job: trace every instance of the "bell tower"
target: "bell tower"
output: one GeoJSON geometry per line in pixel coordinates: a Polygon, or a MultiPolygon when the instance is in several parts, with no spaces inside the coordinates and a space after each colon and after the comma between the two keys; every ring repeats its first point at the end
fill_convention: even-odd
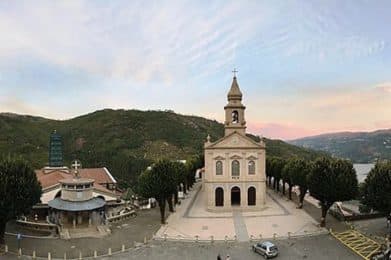
{"type": "Polygon", "coordinates": [[[233,70],[234,75],[231,87],[228,93],[228,104],[224,107],[225,111],[225,137],[235,131],[241,134],[245,135],[246,123],[244,115],[245,107],[242,103],[242,94],[239,87],[238,82],[237,84],[236,70],[233,70]]]}

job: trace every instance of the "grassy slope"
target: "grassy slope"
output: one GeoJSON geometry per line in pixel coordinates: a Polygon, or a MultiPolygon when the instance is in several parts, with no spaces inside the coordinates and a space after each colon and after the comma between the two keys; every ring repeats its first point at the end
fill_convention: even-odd
{"type": "MultiPolygon", "coordinates": [[[[64,144],[64,153],[66,164],[76,158],[80,159],[85,167],[92,167],[107,166],[116,177],[124,180],[134,177],[142,169],[152,161],[158,158],[165,157],[173,159],[184,159],[195,154],[202,152],[203,143],[209,133],[214,141],[223,136],[224,130],[223,125],[218,122],[199,117],[179,115],[172,112],[127,110],[113,110],[107,109],[80,116],[69,120],[59,121],[36,117],[7,114],[0,114],[0,154],[20,154],[31,162],[36,169],[45,165],[47,161],[49,135],[55,129],[63,136],[64,144]]],[[[313,151],[288,144],[279,140],[266,140],[268,156],[279,156],[287,158],[293,156],[312,158],[321,154],[313,151]]]]}

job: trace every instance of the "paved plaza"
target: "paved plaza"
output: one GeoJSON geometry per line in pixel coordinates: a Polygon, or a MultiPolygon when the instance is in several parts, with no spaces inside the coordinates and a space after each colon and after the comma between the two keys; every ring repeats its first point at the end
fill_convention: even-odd
{"type": "Polygon", "coordinates": [[[272,238],[273,236],[282,237],[287,237],[289,231],[289,235],[295,236],[326,232],[326,230],[319,227],[316,221],[302,209],[297,209],[295,204],[285,198],[272,192],[268,191],[266,206],[262,211],[255,211],[243,212],[238,209],[231,212],[225,212],[217,213],[207,211],[205,205],[205,195],[198,183],[191,192],[189,198],[185,199],[175,213],[169,216],[167,225],[162,226],[156,234],[156,238],[181,239],[186,240],[190,239],[211,240],[213,235],[214,240],[236,239],[240,241],[248,241],[251,237],[256,238],[272,238]]]}
{"type": "MultiPolygon", "coordinates": [[[[219,253],[225,259],[226,254],[230,254],[231,260],[249,260],[264,259],[259,255],[254,253],[251,249],[252,243],[246,242],[232,242],[226,243],[222,242],[206,243],[172,242],[154,241],[144,246],[133,248],[123,253],[107,256],[100,259],[105,260],[123,260],[127,259],[131,260],[135,259],[152,260],[164,259],[169,260],[193,260],[191,259],[214,260],[219,253]]],[[[280,240],[273,241],[278,247],[280,252],[277,259],[286,260],[299,260],[306,259],[327,260],[331,259],[336,260],[353,260],[362,259],[347,248],[334,239],[329,235],[318,235],[320,236],[280,240]]],[[[14,256],[9,255],[1,257],[2,260],[18,259],[14,256]]],[[[22,260],[31,258],[21,257],[22,260]]]]}
{"type": "MultiPolygon", "coordinates": [[[[225,259],[226,254],[230,254],[231,260],[253,260],[264,258],[250,250],[252,243],[246,242],[233,243],[215,242],[214,244],[206,243],[159,242],[154,242],[150,245],[132,250],[126,253],[104,258],[105,260],[114,259],[118,260],[127,259],[138,259],[153,260],[157,259],[178,260],[191,259],[214,260],[219,253],[225,259]]],[[[320,235],[320,236],[295,239],[279,240],[273,242],[278,246],[280,253],[277,260],[298,260],[306,259],[327,260],[331,259],[336,260],[355,260],[361,258],[328,235],[320,235]]]]}
{"type": "Polygon", "coordinates": [[[355,221],[351,222],[351,223],[354,227],[362,232],[367,235],[373,237],[384,238],[387,236],[390,229],[391,228],[387,226],[387,221],[385,217],[383,218],[379,218],[363,220],[355,221]]]}
{"type": "MultiPolygon", "coordinates": [[[[250,238],[259,240],[261,233],[262,239],[272,240],[280,249],[279,259],[361,259],[354,252],[335,239],[331,235],[325,234],[325,230],[319,228],[315,219],[321,212],[308,201],[305,204],[305,210],[296,209],[296,204],[277,193],[269,189],[267,200],[267,207],[261,211],[247,212],[236,210],[232,212],[214,213],[206,211],[203,204],[203,194],[200,188],[200,184],[196,184],[193,189],[176,209],[176,212],[169,216],[167,225],[160,226],[158,208],[140,212],[136,218],[117,223],[112,226],[112,234],[103,238],[86,238],[63,240],[52,238],[23,238],[21,244],[24,253],[31,256],[34,249],[39,257],[47,257],[47,252],[51,252],[52,258],[63,259],[64,253],[70,258],[78,258],[80,253],[84,256],[93,256],[94,249],[104,259],[204,259],[215,259],[218,253],[224,257],[228,254],[234,259],[260,259],[261,257],[250,250],[253,243],[250,238]],[[150,241],[146,244],[142,243],[145,236],[149,240],[154,233],[157,240],[150,241]],[[108,258],[108,248],[112,249],[113,255],[108,258]],[[123,244],[126,248],[125,252],[119,253],[123,244]],[[291,232],[292,238],[287,238],[287,232],[291,232]],[[168,241],[163,241],[165,233],[168,241]],[[195,242],[196,234],[200,242],[195,242]],[[210,241],[213,233],[214,242],[210,241]],[[272,238],[276,233],[276,241],[272,238]],[[237,241],[229,241],[236,237],[237,241]],[[222,241],[227,237],[228,242],[222,241]]],[[[368,229],[375,233],[380,232],[385,227],[384,219],[355,222],[357,228],[368,229]]],[[[11,250],[15,251],[17,243],[15,237],[9,235],[5,238],[11,250]]],[[[16,255],[9,254],[0,256],[1,260],[17,259],[16,255]]],[[[329,222],[334,226],[345,226],[340,222],[332,223],[336,220],[329,215],[329,222]]],[[[32,259],[24,256],[20,259],[32,259]]]]}
{"type": "MultiPolygon", "coordinates": [[[[99,255],[107,254],[108,248],[112,248],[113,252],[121,250],[122,245],[127,246],[125,248],[134,247],[135,243],[142,243],[144,238],[151,239],[153,235],[160,227],[160,215],[158,207],[150,210],[138,211],[138,217],[115,223],[111,226],[112,232],[111,234],[102,238],[78,238],[66,240],[55,238],[47,238],[43,237],[39,238],[24,237],[21,241],[21,245],[23,254],[31,255],[34,250],[37,252],[37,256],[46,257],[49,251],[53,257],[64,259],[64,253],[66,253],[68,258],[78,258],[81,251],[83,256],[92,256],[95,249],[99,255]]],[[[13,252],[17,252],[17,241],[15,235],[6,235],[6,243],[13,252]]],[[[0,256],[1,260],[5,256],[0,256]]]]}

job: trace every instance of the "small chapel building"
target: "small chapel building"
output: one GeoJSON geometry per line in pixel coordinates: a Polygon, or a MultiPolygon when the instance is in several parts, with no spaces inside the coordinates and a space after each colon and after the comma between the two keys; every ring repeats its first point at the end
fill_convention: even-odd
{"type": "Polygon", "coordinates": [[[25,220],[33,219],[37,223],[42,222],[60,226],[63,228],[69,227],[74,228],[103,225],[113,208],[122,206],[123,202],[120,198],[120,194],[117,188],[117,182],[106,167],[100,168],[81,168],[81,163],[77,160],[72,164],[73,170],[65,166],[63,162],[63,142],[60,134],[55,131],[50,135],[48,166],[41,169],[35,170],[36,176],[42,187],[42,193],[40,202],[33,206],[33,210],[30,216],[25,216],[25,220]]]}
{"type": "Polygon", "coordinates": [[[224,107],[225,111],[225,132],[224,137],[212,143],[209,135],[204,145],[205,161],[205,172],[202,177],[202,181],[203,189],[206,193],[206,203],[208,211],[229,211],[234,209],[249,210],[261,210],[265,205],[266,190],[265,159],[265,144],[262,139],[258,142],[254,140],[246,135],[245,107],[242,103],[242,94],[238,84],[236,75],[234,75],[232,84],[228,94],[228,104],[224,107]]]}

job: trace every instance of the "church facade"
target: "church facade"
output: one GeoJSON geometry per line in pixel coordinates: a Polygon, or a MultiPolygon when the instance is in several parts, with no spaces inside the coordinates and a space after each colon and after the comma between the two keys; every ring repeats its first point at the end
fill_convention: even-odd
{"type": "Polygon", "coordinates": [[[262,139],[258,143],[246,135],[245,107],[242,103],[242,94],[239,87],[236,76],[234,76],[232,84],[228,94],[228,104],[224,107],[225,111],[225,135],[219,140],[212,142],[209,135],[204,145],[205,161],[205,173],[202,177],[202,183],[204,192],[206,192],[206,203],[208,211],[229,211],[236,208],[244,210],[261,210],[265,205],[266,188],[265,161],[265,145],[262,139]]]}

